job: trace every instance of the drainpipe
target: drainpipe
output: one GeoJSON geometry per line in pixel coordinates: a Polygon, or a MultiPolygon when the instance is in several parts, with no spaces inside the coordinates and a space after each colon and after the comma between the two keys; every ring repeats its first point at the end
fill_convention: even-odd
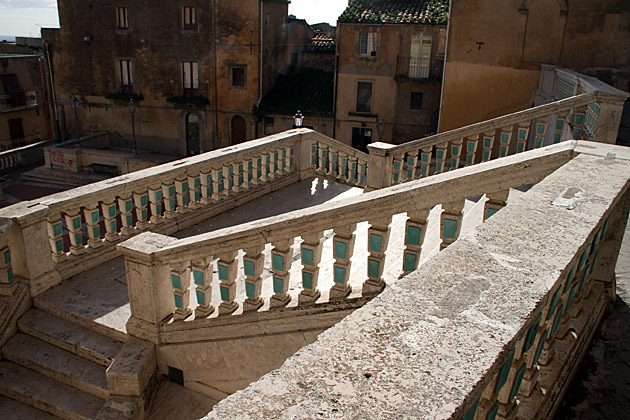
{"type": "Polygon", "coordinates": [[[46,99],[46,91],[44,87],[43,70],[42,72],[41,58],[38,58],[38,65],[40,77],[40,81],[42,90],[42,102],[43,100],[42,106],[44,114],[46,125],[47,135],[47,139],[50,139],[52,137],[49,116],[49,111],[46,99]]]}
{"type": "Polygon", "coordinates": [[[447,31],[445,43],[445,51],[443,67],[441,87],[440,98],[440,102],[438,112],[437,133],[440,133],[440,127],[441,117],[443,98],[444,87],[445,81],[445,74],[448,56],[449,55],[448,44],[450,32],[450,16],[452,5],[452,0],[449,0],[449,11],[447,17],[447,31]]]}
{"type": "Polygon", "coordinates": [[[52,69],[52,63],[50,55],[50,45],[47,41],[45,44],[46,59],[49,77],[49,83],[50,87],[49,91],[50,97],[51,95],[50,105],[54,111],[53,113],[55,121],[56,136],[59,141],[61,138],[61,130],[59,126],[59,112],[57,103],[56,92],[54,81],[54,75],[52,69]]]}
{"type": "MultiPolygon", "coordinates": [[[[264,15],[264,9],[263,0],[260,0],[259,5],[259,58],[258,56],[259,63],[259,97],[257,102],[257,106],[259,106],[262,99],[263,93],[263,39],[264,15]]],[[[259,122],[255,121],[255,129],[254,138],[258,138],[258,123],[259,122]]]]}
{"type": "Polygon", "coordinates": [[[338,86],[339,59],[339,55],[338,50],[340,42],[340,35],[341,31],[340,28],[341,24],[337,25],[335,60],[335,76],[334,81],[333,104],[333,131],[332,138],[336,140],[336,127],[337,119],[336,110],[337,112],[336,102],[338,86]]]}
{"type": "Polygon", "coordinates": [[[217,81],[217,50],[216,46],[217,42],[216,21],[217,8],[216,6],[218,0],[213,1],[213,12],[212,16],[213,24],[212,22],[213,30],[212,44],[213,52],[213,62],[214,70],[213,74],[214,82],[214,126],[212,140],[212,148],[213,150],[218,148],[217,140],[218,122],[218,104],[217,81]]]}

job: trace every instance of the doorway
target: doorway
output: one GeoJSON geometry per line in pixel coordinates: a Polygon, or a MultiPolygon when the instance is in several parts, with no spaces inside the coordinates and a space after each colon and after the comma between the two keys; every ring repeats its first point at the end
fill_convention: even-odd
{"type": "Polygon", "coordinates": [[[231,123],[231,144],[233,145],[241,143],[246,141],[246,123],[244,118],[237,115],[232,118],[231,123]]]}
{"type": "Polygon", "coordinates": [[[186,155],[189,156],[196,155],[200,153],[200,119],[197,113],[188,113],[186,116],[186,144],[187,150],[186,155]]]}

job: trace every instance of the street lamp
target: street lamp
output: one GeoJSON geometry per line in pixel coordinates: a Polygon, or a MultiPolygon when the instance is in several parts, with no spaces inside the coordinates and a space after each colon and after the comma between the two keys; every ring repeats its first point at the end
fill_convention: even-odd
{"type": "Polygon", "coordinates": [[[296,128],[300,128],[302,125],[304,118],[304,117],[299,109],[296,114],[294,116],[294,127],[296,128]]]}
{"type": "Polygon", "coordinates": [[[130,98],[130,100],[128,104],[128,109],[130,113],[131,119],[132,130],[133,144],[133,149],[134,151],[133,156],[136,157],[138,156],[136,140],[135,131],[135,122],[134,117],[136,109],[136,105],[133,100],[133,98],[130,98]]]}
{"type": "Polygon", "coordinates": [[[80,139],[78,123],[78,116],[77,112],[79,104],[79,101],[76,95],[72,95],[71,97],[70,95],[70,103],[73,110],[74,110],[75,120],[76,138],[78,142],[79,148],[80,146],[80,139]]]}
{"type": "Polygon", "coordinates": [[[376,125],[377,125],[377,132],[379,136],[379,142],[382,141],[382,137],[384,132],[384,128],[385,124],[383,119],[381,116],[378,121],[376,125]]]}

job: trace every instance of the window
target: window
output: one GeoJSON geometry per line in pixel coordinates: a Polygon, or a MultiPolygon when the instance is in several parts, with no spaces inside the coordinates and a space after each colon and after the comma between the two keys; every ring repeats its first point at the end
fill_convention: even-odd
{"type": "Polygon", "coordinates": [[[246,88],[246,67],[242,66],[235,66],[230,68],[230,75],[229,73],[230,83],[231,87],[240,88],[246,88]]]}
{"type": "Polygon", "coordinates": [[[359,81],[357,87],[357,99],[356,112],[364,112],[368,113],[371,112],[372,92],[372,82],[363,82],[359,81]]]}
{"type": "Polygon", "coordinates": [[[419,92],[411,92],[410,109],[421,110],[422,108],[423,97],[423,93],[419,92]]]}
{"type": "Polygon", "coordinates": [[[182,28],[185,30],[196,30],[196,24],[195,7],[191,6],[182,6],[182,28]]]}
{"type": "Polygon", "coordinates": [[[352,129],[352,147],[360,150],[365,152],[369,152],[368,151],[367,145],[372,142],[372,129],[368,128],[354,127],[352,129]]]}
{"type": "Polygon", "coordinates": [[[376,56],[376,32],[360,32],[360,55],[376,56]]]}
{"type": "Polygon", "coordinates": [[[195,97],[200,95],[199,84],[199,62],[185,61],[182,64],[182,76],[183,96],[188,97],[195,97]]]}
{"type": "Polygon", "coordinates": [[[128,20],[127,7],[118,7],[117,10],[117,28],[120,29],[128,29],[128,20]]]}
{"type": "Polygon", "coordinates": [[[274,117],[269,117],[265,116],[264,119],[264,126],[266,131],[270,131],[274,129],[274,125],[275,121],[274,122],[274,117]]]}
{"type": "Polygon", "coordinates": [[[120,83],[120,92],[124,94],[132,94],[134,90],[133,87],[133,69],[132,60],[123,59],[118,61],[118,72],[120,83]]]}
{"type": "Polygon", "coordinates": [[[411,38],[409,69],[409,77],[413,79],[429,78],[430,63],[432,43],[432,35],[429,33],[413,32],[411,38]]]}

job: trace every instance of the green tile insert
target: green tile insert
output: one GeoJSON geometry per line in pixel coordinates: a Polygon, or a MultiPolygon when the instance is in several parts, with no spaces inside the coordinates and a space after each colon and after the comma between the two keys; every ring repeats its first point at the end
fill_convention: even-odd
{"type": "Polygon", "coordinates": [[[344,267],[334,266],[334,282],[337,283],[343,284],[345,280],[345,269],[344,267]]]}
{"type": "Polygon", "coordinates": [[[415,267],[417,257],[415,254],[409,253],[405,253],[404,258],[404,262],[403,267],[404,271],[409,272],[415,270],[416,266],[415,267]]]}
{"type": "Polygon", "coordinates": [[[534,354],[533,366],[536,366],[543,349],[544,349],[544,344],[546,339],[548,335],[548,331],[544,331],[539,341],[536,351],[535,356],[534,354]]]}
{"type": "Polygon", "coordinates": [[[229,288],[226,286],[220,286],[220,292],[221,300],[225,302],[229,301],[229,288]]]}
{"type": "Polygon", "coordinates": [[[303,288],[306,289],[311,289],[312,287],[312,274],[308,272],[302,272],[302,280],[303,288]]]}
{"type": "Polygon", "coordinates": [[[5,263],[7,264],[11,262],[11,257],[10,250],[6,249],[3,254],[4,260],[5,263]]]}
{"type": "Polygon", "coordinates": [[[457,227],[458,221],[453,219],[444,218],[443,220],[442,233],[443,238],[454,239],[456,238],[457,227]]]}
{"type": "Polygon", "coordinates": [[[530,349],[534,342],[542,319],[542,314],[540,314],[535,321],[530,327],[526,336],[526,338],[523,346],[522,353],[526,353],[530,349]]]}
{"type": "Polygon", "coordinates": [[[53,231],[55,236],[61,235],[62,233],[62,224],[60,223],[53,225],[53,231]]]}
{"type": "Polygon", "coordinates": [[[247,282],[245,283],[246,289],[246,296],[249,298],[255,298],[255,286],[253,283],[247,282]]]}
{"type": "Polygon", "coordinates": [[[374,233],[370,233],[369,236],[369,251],[377,252],[381,252],[383,236],[374,233]]]}
{"type": "Polygon", "coordinates": [[[283,271],[284,269],[284,257],[281,255],[276,254],[272,254],[272,268],[275,270],[279,271],[283,271]]]}
{"type": "Polygon", "coordinates": [[[203,285],[204,283],[204,279],[203,272],[198,270],[193,270],[193,275],[194,283],[198,285],[203,285]]]}
{"type": "Polygon", "coordinates": [[[495,389],[495,393],[498,393],[507,381],[509,373],[511,369],[515,352],[513,349],[512,351],[506,360],[503,364],[499,372],[495,389]]]}
{"type": "Polygon", "coordinates": [[[308,248],[302,248],[302,254],[301,252],[302,262],[303,264],[312,266],[313,265],[314,251],[308,248]]]}
{"type": "Polygon", "coordinates": [[[199,305],[205,305],[206,303],[205,301],[205,297],[204,293],[200,290],[196,290],[196,294],[197,302],[199,305]]]}
{"type": "Polygon", "coordinates": [[[490,218],[492,216],[499,211],[499,209],[491,208],[487,208],[486,211],[486,219],[490,218]]]}
{"type": "Polygon", "coordinates": [[[346,259],[347,249],[347,244],[344,242],[335,240],[334,243],[334,257],[340,259],[346,259]]]}
{"type": "Polygon", "coordinates": [[[407,229],[407,237],[406,244],[410,245],[414,245],[416,246],[420,245],[421,229],[420,227],[412,226],[408,226],[407,229]]]}
{"type": "Polygon", "coordinates": [[[181,295],[174,294],[174,300],[176,308],[183,309],[183,299],[181,295]]]}
{"type": "Polygon", "coordinates": [[[253,277],[255,274],[255,263],[252,261],[244,259],[244,271],[247,276],[253,277]]]}
{"type": "Polygon", "coordinates": [[[181,281],[180,276],[172,274],[171,273],[171,277],[172,287],[175,289],[181,289],[181,281]]]}
{"type": "Polygon", "coordinates": [[[283,278],[273,277],[273,289],[274,293],[280,294],[283,293],[283,278]]]}
{"type": "Polygon", "coordinates": [[[220,280],[227,281],[228,279],[228,266],[223,264],[218,264],[218,275],[220,280]]]}
{"type": "Polygon", "coordinates": [[[379,272],[380,262],[377,260],[372,259],[368,259],[368,274],[370,277],[377,278],[379,277],[379,272]]]}
{"type": "Polygon", "coordinates": [[[526,370],[526,364],[523,364],[516,374],[515,377],[510,394],[509,399],[511,401],[516,397],[526,370]]]}

